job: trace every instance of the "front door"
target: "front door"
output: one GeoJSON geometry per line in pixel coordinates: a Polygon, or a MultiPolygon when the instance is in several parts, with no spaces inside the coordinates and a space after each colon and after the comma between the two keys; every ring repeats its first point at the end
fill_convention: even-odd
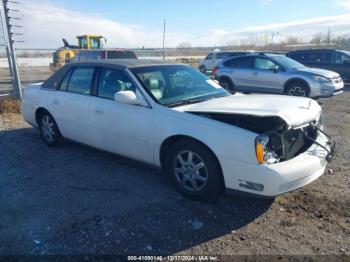
{"type": "Polygon", "coordinates": [[[272,93],[279,93],[283,92],[283,76],[282,76],[284,72],[280,70],[281,68],[275,63],[269,59],[261,57],[256,57],[254,60],[254,70],[252,78],[255,91],[261,92],[272,93]]]}
{"type": "Polygon", "coordinates": [[[91,99],[91,124],[94,140],[94,145],[99,148],[145,162],[154,163],[153,154],[153,144],[151,139],[152,135],[153,119],[153,110],[149,107],[145,107],[141,106],[124,104],[114,101],[114,93],[122,91],[131,91],[136,92],[140,97],[141,94],[134,83],[130,78],[125,71],[106,68],[101,68],[99,76],[97,95],[91,99]]]}

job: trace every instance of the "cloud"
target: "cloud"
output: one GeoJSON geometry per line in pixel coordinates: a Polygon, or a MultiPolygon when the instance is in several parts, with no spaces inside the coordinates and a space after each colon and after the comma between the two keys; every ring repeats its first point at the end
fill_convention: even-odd
{"type": "Polygon", "coordinates": [[[340,7],[347,9],[350,9],[350,0],[340,0],[336,2],[336,4],[339,8],[340,7]]]}
{"type": "Polygon", "coordinates": [[[329,16],[319,17],[310,19],[294,21],[283,23],[276,23],[266,24],[235,29],[236,30],[226,30],[220,29],[212,30],[208,33],[192,40],[193,45],[197,45],[205,42],[208,45],[224,45],[233,40],[246,39],[267,35],[271,35],[274,32],[278,32],[278,40],[282,41],[289,36],[296,36],[306,41],[311,39],[316,33],[322,32],[327,33],[329,27],[334,34],[344,34],[349,33],[350,21],[350,14],[344,14],[346,15],[329,16]]]}
{"type": "MultiPolygon", "coordinates": [[[[141,25],[137,24],[128,24],[108,19],[98,14],[84,13],[71,10],[46,2],[34,2],[21,9],[24,16],[25,28],[24,37],[25,43],[17,46],[25,48],[56,48],[62,45],[61,39],[65,38],[72,44],[76,44],[76,36],[83,34],[102,34],[108,38],[107,47],[137,48],[144,47],[162,47],[162,30],[161,26],[155,29],[145,28],[141,25]]],[[[293,21],[282,23],[276,23],[264,24],[233,29],[214,28],[212,29],[203,28],[203,33],[199,34],[186,34],[180,31],[168,31],[166,37],[166,43],[167,47],[175,47],[184,42],[188,42],[195,46],[215,46],[225,45],[229,42],[258,38],[265,38],[265,41],[272,32],[280,32],[275,39],[276,42],[281,41],[289,36],[295,36],[307,41],[315,34],[321,32],[327,32],[329,26],[333,33],[341,34],[349,32],[350,22],[350,13],[342,15],[317,17],[309,19],[293,21]]]]}
{"type": "Polygon", "coordinates": [[[266,6],[270,5],[273,1],[274,0],[263,0],[261,3],[262,6],[266,6]]]}
{"type": "MultiPolygon", "coordinates": [[[[125,24],[102,17],[96,14],[90,14],[74,11],[48,3],[39,3],[32,2],[25,7],[27,8],[22,8],[21,12],[24,16],[25,26],[25,47],[50,48],[56,48],[62,44],[62,38],[66,38],[71,44],[76,44],[76,36],[84,34],[100,34],[107,37],[107,45],[115,47],[128,47],[132,48],[145,46],[146,47],[159,47],[162,43],[162,29],[160,25],[159,30],[148,31],[140,25],[125,24]]],[[[172,44],[177,45],[182,41],[183,37],[181,33],[171,33],[167,34],[167,39],[172,39],[172,44]]]]}

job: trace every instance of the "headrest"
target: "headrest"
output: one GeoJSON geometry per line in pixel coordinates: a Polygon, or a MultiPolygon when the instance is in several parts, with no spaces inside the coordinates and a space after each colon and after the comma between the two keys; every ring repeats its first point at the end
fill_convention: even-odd
{"type": "Polygon", "coordinates": [[[146,84],[149,88],[149,89],[153,90],[151,89],[159,89],[159,81],[157,79],[153,78],[149,79],[148,78],[145,82],[146,84]]]}

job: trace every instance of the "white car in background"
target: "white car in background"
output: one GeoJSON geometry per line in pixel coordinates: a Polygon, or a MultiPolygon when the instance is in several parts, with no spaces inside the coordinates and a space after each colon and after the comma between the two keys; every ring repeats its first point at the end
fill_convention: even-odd
{"type": "Polygon", "coordinates": [[[317,102],[310,99],[272,95],[232,95],[216,83],[187,65],[175,64],[164,64],[160,62],[140,60],[120,60],[118,61],[101,61],[70,64],[62,68],[42,84],[34,84],[25,88],[23,94],[22,113],[25,120],[40,130],[43,140],[50,146],[57,146],[65,138],[151,164],[164,170],[178,191],[185,196],[195,200],[214,201],[227,189],[241,191],[252,194],[271,197],[282,194],[303,186],[313,181],[323,174],[334,149],[334,142],[322,130],[322,111],[317,102]]]}

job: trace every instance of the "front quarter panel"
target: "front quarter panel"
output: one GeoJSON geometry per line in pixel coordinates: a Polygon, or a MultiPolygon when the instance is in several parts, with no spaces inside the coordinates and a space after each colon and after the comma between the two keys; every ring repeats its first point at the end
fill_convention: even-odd
{"type": "Polygon", "coordinates": [[[163,142],[168,138],[180,135],[190,137],[199,141],[209,147],[219,160],[222,157],[245,162],[256,163],[255,148],[255,140],[256,134],[249,131],[200,116],[184,112],[178,111],[158,105],[153,108],[156,110],[154,126],[154,135],[153,139],[154,143],[154,156],[156,166],[161,166],[160,157],[160,149],[163,142]]]}

